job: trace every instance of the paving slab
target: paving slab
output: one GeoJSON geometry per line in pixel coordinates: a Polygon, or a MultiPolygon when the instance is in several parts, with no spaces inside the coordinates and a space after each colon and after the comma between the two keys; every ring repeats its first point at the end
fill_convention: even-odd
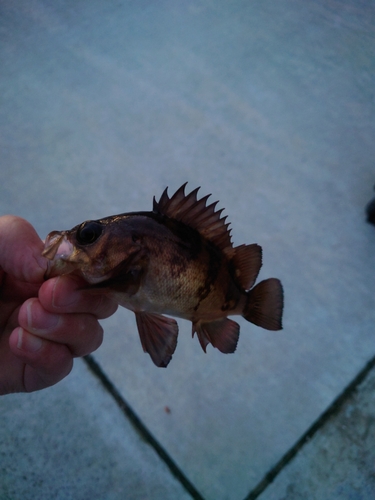
{"type": "Polygon", "coordinates": [[[375,493],[375,372],[373,367],[365,380],[356,388],[348,398],[338,412],[334,412],[317,433],[311,441],[305,444],[294,459],[285,467],[273,483],[259,496],[259,500],[294,500],[315,499],[324,500],[329,499],[352,500],[373,500],[375,493]]]}
{"type": "Polygon", "coordinates": [[[284,283],[286,303],[283,332],[265,332],[241,320],[241,338],[236,354],[225,356],[210,348],[205,356],[196,339],[192,340],[189,323],[181,321],[177,350],[167,370],[157,369],[141,349],[132,313],[122,310],[103,323],[107,336],[95,359],[153,434],[206,499],[243,500],[267,472],[299,438],[374,354],[375,228],[365,223],[364,208],[372,194],[375,156],[373,82],[375,70],[373,4],[348,0],[341,2],[291,0],[254,2],[236,1],[154,2],[33,0],[1,3],[0,146],[2,152],[0,198],[0,212],[22,215],[33,223],[42,237],[52,230],[69,228],[86,219],[128,211],[151,209],[153,195],[159,196],[167,184],[172,192],[187,180],[191,189],[201,184],[203,195],[211,191],[232,222],[234,244],[258,242],[264,248],[264,263],[260,278],[276,276],[284,283]]]}
{"type": "Polygon", "coordinates": [[[44,500],[56,499],[67,500],[106,499],[110,500],[179,499],[187,500],[191,497],[171,474],[166,465],[131,425],[110,395],[104,389],[101,383],[91,374],[83,361],[77,360],[71,376],[52,389],[30,394],[13,394],[0,398],[1,425],[0,430],[0,499],[5,500],[44,500]]]}

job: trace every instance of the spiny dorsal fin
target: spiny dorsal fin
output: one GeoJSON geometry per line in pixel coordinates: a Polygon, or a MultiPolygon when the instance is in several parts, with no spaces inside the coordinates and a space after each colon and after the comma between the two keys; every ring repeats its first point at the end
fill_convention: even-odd
{"type": "Polygon", "coordinates": [[[232,247],[230,232],[228,228],[229,223],[226,223],[226,217],[221,217],[222,209],[214,211],[218,201],[206,206],[207,199],[212,195],[207,195],[200,199],[197,198],[199,187],[195,189],[187,195],[185,195],[185,187],[187,183],[184,183],[170,198],[166,187],[158,203],[153,198],[153,208],[154,212],[164,215],[179,221],[195,229],[204,237],[211,241],[222,250],[232,247]]]}
{"type": "Polygon", "coordinates": [[[234,264],[236,277],[244,290],[249,290],[253,287],[259,272],[262,265],[262,248],[257,244],[252,244],[248,245],[241,245],[234,248],[234,255],[232,260],[234,264]]]}

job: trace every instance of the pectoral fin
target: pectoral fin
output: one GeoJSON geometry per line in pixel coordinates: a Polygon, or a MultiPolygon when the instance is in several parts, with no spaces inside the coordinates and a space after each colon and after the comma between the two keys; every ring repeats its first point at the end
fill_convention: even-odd
{"type": "Polygon", "coordinates": [[[165,317],[161,315],[140,312],[136,312],[135,315],[141,342],[144,352],[148,353],[157,367],[166,367],[170,361],[177,345],[178,327],[176,321],[171,318],[165,317]]]}
{"type": "Polygon", "coordinates": [[[239,336],[239,325],[235,322],[227,318],[223,318],[215,321],[207,322],[198,322],[193,324],[193,335],[196,332],[203,351],[206,352],[206,346],[210,343],[217,348],[223,353],[233,353],[236,349],[239,336]]]}
{"type": "Polygon", "coordinates": [[[147,259],[143,256],[142,252],[137,252],[127,259],[119,263],[111,272],[110,276],[103,281],[97,283],[92,287],[106,291],[125,292],[129,295],[135,294],[140,286],[141,280],[147,266],[147,259]]]}

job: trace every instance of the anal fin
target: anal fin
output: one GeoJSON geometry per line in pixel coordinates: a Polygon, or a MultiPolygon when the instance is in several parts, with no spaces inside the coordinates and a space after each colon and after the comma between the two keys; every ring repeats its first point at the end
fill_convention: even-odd
{"type": "Polygon", "coordinates": [[[193,324],[193,335],[196,332],[203,351],[206,352],[206,346],[210,343],[223,353],[231,353],[235,352],[239,336],[239,325],[235,322],[227,318],[223,318],[218,320],[207,322],[203,322],[199,321],[193,324]]]}
{"type": "Polygon", "coordinates": [[[178,326],[175,320],[161,315],[141,312],[136,312],[135,315],[140,338],[144,352],[148,353],[156,366],[161,367],[166,367],[170,361],[177,345],[178,326]]]}

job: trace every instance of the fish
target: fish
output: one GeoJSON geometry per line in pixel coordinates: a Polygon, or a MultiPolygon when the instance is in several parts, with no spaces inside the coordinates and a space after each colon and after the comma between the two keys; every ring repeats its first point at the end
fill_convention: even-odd
{"type": "Polygon", "coordinates": [[[47,235],[42,255],[49,260],[45,279],[65,274],[73,274],[82,277],[86,281],[85,289],[93,293],[104,293],[120,305],[134,312],[142,347],[157,367],[167,367],[177,346],[178,325],[174,317],[190,320],[192,324],[192,337],[196,334],[204,353],[209,344],[226,354],[235,352],[238,343],[240,326],[227,316],[237,315],[258,326],[271,331],[281,330],[284,301],[283,287],[279,279],[271,278],[255,283],[262,265],[262,247],[256,243],[233,246],[227,216],[221,216],[224,209],[216,210],[218,201],[208,204],[209,195],[198,198],[199,187],[185,195],[186,182],[170,197],[166,188],[157,202],[154,196],[152,211],[131,212],[83,222],[69,230],[53,231],[47,235]]]}

